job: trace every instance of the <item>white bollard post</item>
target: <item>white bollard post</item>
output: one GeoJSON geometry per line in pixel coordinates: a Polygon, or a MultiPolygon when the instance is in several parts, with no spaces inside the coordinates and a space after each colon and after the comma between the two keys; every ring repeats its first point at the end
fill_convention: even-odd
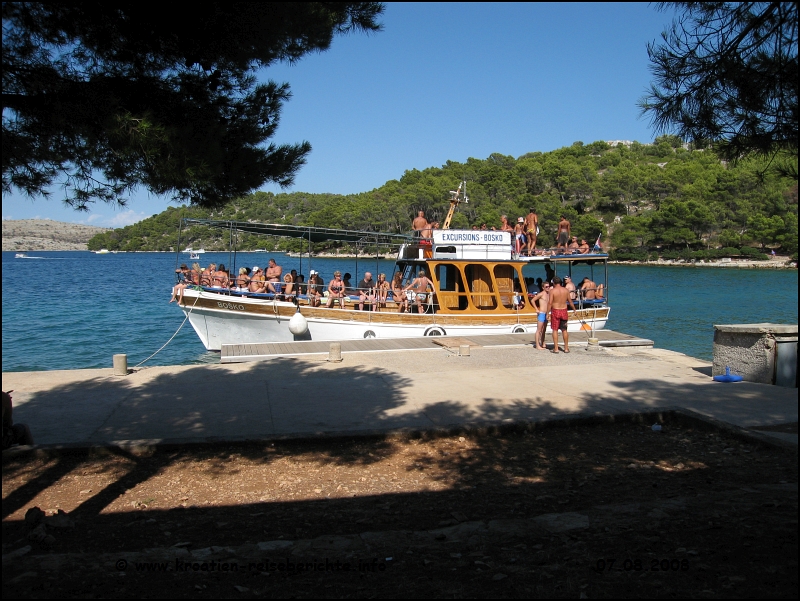
{"type": "Polygon", "coordinates": [[[113,357],[113,363],[114,375],[118,375],[125,376],[128,374],[127,363],[127,354],[114,354],[113,357]]]}
{"type": "Polygon", "coordinates": [[[470,346],[468,345],[460,345],[459,348],[459,356],[470,356],[470,346]]]}
{"type": "Polygon", "coordinates": [[[342,362],[341,347],[341,343],[337,342],[330,343],[329,352],[328,362],[342,362]]]}

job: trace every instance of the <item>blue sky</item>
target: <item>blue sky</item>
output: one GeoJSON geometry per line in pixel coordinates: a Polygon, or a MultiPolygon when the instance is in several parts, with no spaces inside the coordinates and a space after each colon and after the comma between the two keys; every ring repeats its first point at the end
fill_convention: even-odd
{"type": "MultiPolygon", "coordinates": [[[[274,143],[293,143],[308,140],[314,149],[289,191],[354,193],[372,190],[410,170],[441,166],[449,160],[462,162],[471,157],[482,159],[495,152],[517,157],[531,151],[549,151],[578,141],[617,140],[651,141],[655,135],[647,118],[640,117],[637,104],[651,81],[645,45],[659,38],[675,14],[656,10],[655,4],[559,3],[388,3],[382,19],[384,31],[373,35],[354,34],[336,39],[327,52],[308,56],[294,65],[279,64],[261,72],[261,78],[290,83],[293,98],[285,105],[274,143]]],[[[3,195],[2,219],[44,218],[112,227],[124,226],[165,210],[170,200],[140,191],[123,210],[98,202],[88,214],[63,207],[56,190],[51,200],[31,200],[16,194],[3,195]]],[[[280,191],[279,187],[266,185],[263,190],[280,191]]]]}

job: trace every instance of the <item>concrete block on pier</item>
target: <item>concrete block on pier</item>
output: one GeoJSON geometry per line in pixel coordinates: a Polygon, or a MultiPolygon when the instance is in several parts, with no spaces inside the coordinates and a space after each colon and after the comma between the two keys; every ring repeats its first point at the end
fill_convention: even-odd
{"type": "Polygon", "coordinates": [[[798,325],[760,323],[756,324],[731,324],[714,326],[713,359],[712,375],[725,375],[725,369],[728,365],[733,373],[741,376],[747,381],[765,384],[778,384],[784,386],[796,387],[796,351],[798,336],[798,325]]]}

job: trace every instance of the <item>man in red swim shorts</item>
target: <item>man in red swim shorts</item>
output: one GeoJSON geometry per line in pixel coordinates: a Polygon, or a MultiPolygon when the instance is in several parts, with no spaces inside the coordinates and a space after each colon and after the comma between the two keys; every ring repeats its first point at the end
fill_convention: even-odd
{"type": "Polygon", "coordinates": [[[562,286],[562,282],[560,278],[556,276],[552,281],[553,287],[550,292],[550,303],[551,325],[554,347],[552,352],[556,354],[559,352],[558,343],[558,330],[561,329],[564,342],[564,352],[569,354],[567,324],[568,320],[567,303],[575,311],[575,307],[569,295],[569,291],[562,286]]]}

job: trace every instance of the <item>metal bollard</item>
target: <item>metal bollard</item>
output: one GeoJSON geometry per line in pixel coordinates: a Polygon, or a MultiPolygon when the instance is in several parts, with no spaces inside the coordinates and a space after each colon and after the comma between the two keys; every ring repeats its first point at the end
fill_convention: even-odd
{"type": "Polygon", "coordinates": [[[468,345],[460,345],[459,348],[459,356],[470,356],[470,346],[468,345]]]}
{"type": "Polygon", "coordinates": [[[341,343],[337,342],[331,342],[329,349],[329,356],[327,360],[329,362],[342,362],[341,347],[341,343]]]}
{"type": "Polygon", "coordinates": [[[128,374],[127,361],[127,354],[114,354],[113,357],[113,363],[114,375],[120,375],[124,376],[128,374]]]}

